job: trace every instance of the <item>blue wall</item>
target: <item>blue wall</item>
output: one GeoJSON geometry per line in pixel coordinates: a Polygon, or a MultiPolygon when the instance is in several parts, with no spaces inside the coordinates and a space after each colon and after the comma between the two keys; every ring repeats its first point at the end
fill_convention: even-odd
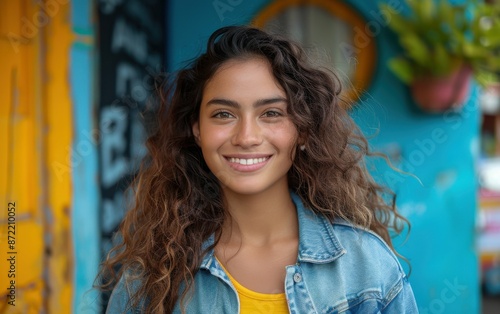
{"type": "MultiPolygon", "coordinates": [[[[395,38],[383,21],[375,17],[380,13],[376,1],[346,0],[360,11],[375,32],[370,40],[375,40],[378,51],[377,69],[367,94],[359,103],[352,114],[367,135],[374,135],[378,129],[377,136],[371,140],[373,147],[390,155],[395,165],[405,171],[413,173],[419,179],[393,171],[381,162],[374,162],[372,170],[377,179],[387,184],[398,193],[398,205],[403,214],[411,221],[412,227],[410,235],[406,242],[397,246],[400,253],[410,260],[412,269],[411,280],[421,313],[479,313],[479,267],[474,245],[476,198],[477,187],[474,164],[477,153],[480,114],[477,102],[477,90],[473,89],[468,102],[461,111],[435,115],[424,114],[415,109],[406,87],[389,72],[385,65],[388,59],[398,53],[398,46],[395,38]]],[[[186,60],[197,56],[204,48],[208,36],[216,29],[225,25],[249,23],[254,16],[270,2],[266,0],[248,1],[190,1],[172,0],[167,9],[169,45],[168,64],[170,70],[174,70],[185,64],[186,60]],[[225,10],[218,12],[214,3],[223,3],[225,10]]],[[[389,0],[391,4],[401,5],[401,1],[389,0]]]]}
{"type": "Polygon", "coordinates": [[[97,140],[96,136],[99,132],[94,112],[94,90],[93,81],[95,77],[93,70],[95,66],[93,2],[89,0],[76,0],[71,3],[73,32],[77,35],[71,49],[70,83],[72,90],[74,136],[73,141],[74,146],[83,143],[91,143],[89,151],[73,171],[72,234],[75,255],[74,260],[73,313],[97,313],[100,309],[98,291],[92,288],[100,260],[99,227],[99,208],[100,200],[98,186],[98,163],[97,140]]]}
{"type": "MultiPolygon", "coordinates": [[[[410,278],[421,313],[480,313],[479,267],[475,247],[475,226],[477,181],[474,166],[478,151],[480,110],[478,104],[478,89],[473,88],[464,109],[436,115],[425,114],[417,110],[411,99],[407,87],[397,80],[385,65],[388,59],[399,53],[396,38],[383,23],[379,23],[380,33],[375,37],[379,58],[378,68],[367,96],[353,114],[368,134],[374,134],[373,129],[378,127],[380,133],[371,141],[375,149],[381,150],[390,155],[398,168],[414,174],[418,179],[392,171],[381,163],[375,163],[378,167],[372,172],[380,181],[386,183],[398,193],[398,207],[413,225],[407,242],[399,247],[399,252],[410,260],[413,269],[410,278]]],[[[350,0],[371,23],[379,11],[374,1],[350,0]]],[[[400,1],[385,1],[399,5],[400,1]]]]}
{"type": "Polygon", "coordinates": [[[73,313],[98,313],[105,306],[98,290],[92,287],[103,255],[111,245],[111,238],[125,211],[124,190],[145,153],[144,144],[146,132],[143,126],[145,122],[139,114],[144,108],[147,97],[154,89],[152,77],[162,69],[164,49],[163,15],[163,0],[143,2],[138,0],[118,1],[104,1],[74,0],[71,6],[73,31],[76,35],[71,50],[71,61],[70,78],[73,107],[73,146],[85,143],[89,150],[73,171],[72,236],[74,247],[73,313]],[[111,52],[111,43],[117,43],[111,52]]]}

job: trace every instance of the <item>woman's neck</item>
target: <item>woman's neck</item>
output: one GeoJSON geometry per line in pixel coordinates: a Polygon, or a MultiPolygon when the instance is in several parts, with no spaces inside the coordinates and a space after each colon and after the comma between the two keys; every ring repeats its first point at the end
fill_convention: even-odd
{"type": "Polygon", "coordinates": [[[296,209],[291,197],[287,186],[280,185],[255,195],[245,195],[232,193],[229,191],[224,191],[224,195],[227,208],[230,215],[223,225],[221,240],[222,243],[239,243],[244,245],[261,246],[271,245],[276,242],[279,242],[285,239],[298,238],[298,225],[296,209]]]}

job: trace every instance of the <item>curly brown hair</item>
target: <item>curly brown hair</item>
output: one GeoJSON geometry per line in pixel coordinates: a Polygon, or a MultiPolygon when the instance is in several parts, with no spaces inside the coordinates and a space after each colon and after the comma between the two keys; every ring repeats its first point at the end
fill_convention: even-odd
{"type": "Polygon", "coordinates": [[[133,272],[140,283],[129,302],[131,308],[143,304],[147,313],[172,312],[177,302],[183,303],[204,254],[215,247],[226,214],[219,181],[206,165],[200,147],[196,144],[192,129],[193,124],[198,121],[200,106],[205,84],[224,63],[234,59],[265,58],[271,66],[274,76],[286,93],[288,100],[288,112],[307,148],[297,153],[288,174],[289,188],[301,197],[305,207],[332,220],[340,217],[377,233],[392,247],[389,229],[399,234],[407,221],[396,210],[394,193],[374,181],[366,169],[364,158],[375,154],[370,151],[367,141],[344,107],[340,94],[342,85],[334,74],[311,65],[301,47],[288,39],[246,26],[223,27],[214,32],[209,39],[206,52],[177,74],[175,80],[160,89],[161,102],[158,112],[158,128],[146,143],[149,152],[132,187],[135,195],[134,202],[119,228],[119,244],[112,249],[101,269],[99,286],[103,289],[112,289],[124,272],[133,272]],[[215,233],[215,244],[205,249],[202,244],[215,233]]]}

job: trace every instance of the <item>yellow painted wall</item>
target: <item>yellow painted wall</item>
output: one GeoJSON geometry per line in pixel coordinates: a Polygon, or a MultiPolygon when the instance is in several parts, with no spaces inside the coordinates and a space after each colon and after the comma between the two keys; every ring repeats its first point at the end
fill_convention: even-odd
{"type": "Polygon", "coordinates": [[[31,0],[0,1],[0,218],[0,313],[69,313],[71,308],[72,254],[70,231],[71,172],[57,175],[50,166],[58,161],[69,165],[71,141],[71,106],[68,77],[69,67],[69,49],[72,37],[69,5],[66,0],[46,0],[42,6],[31,0]],[[8,202],[15,202],[15,224],[8,225],[8,202]],[[15,306],[8,305],[11,281],[15,279],[15,306]],[[16,260],[12,267],[8,260],[11,256],[16,260]],[[15,278],[8,272],[15,269],[15,278]]]}

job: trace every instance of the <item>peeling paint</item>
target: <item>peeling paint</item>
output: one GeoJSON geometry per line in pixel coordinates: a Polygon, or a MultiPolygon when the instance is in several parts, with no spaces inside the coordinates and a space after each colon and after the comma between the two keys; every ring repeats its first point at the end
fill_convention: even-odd
{"type": "Polygon", "coordinates": [[[0,67],[0,103],[11,106],[0,106],[0,116],[2,128],[0,132],[0,150],[8,154],[0,154],[0,169],[6,169],[7,177],[0,182],[0,231],[0,313],[70,313],[72,292],[71,273],[73,268],[68,210],[71,198],[71,182],[69,174],[57,179],[49,166],[52,161],[65,158],[61,147],[71,145],[71,106],[68,83],[66,79],[69,60],[69,47],[72,37],[71,28],[66,18],[69,11],[68,1],[50,0],[39,2],[24,0],[20,1],[4,1],[0,3],[1,34],[10,40],[0,42],[2,60],[0,67]],[[3,209],[8,202],[15,202],[15,245],[7,252],[7,225],[10,221],[3,209]],[[14,276],[7,278],[6,269],[12,269],[13,264],[15,268],[14,276]],[[8,256],[13,258],[9,266],[6,262],[8,256]],[[6,302],[12,300],[14,295],[15,306],[6,302]]]}

